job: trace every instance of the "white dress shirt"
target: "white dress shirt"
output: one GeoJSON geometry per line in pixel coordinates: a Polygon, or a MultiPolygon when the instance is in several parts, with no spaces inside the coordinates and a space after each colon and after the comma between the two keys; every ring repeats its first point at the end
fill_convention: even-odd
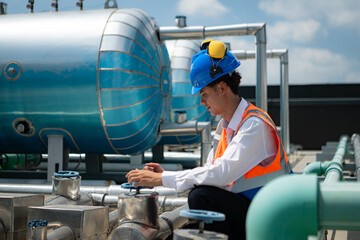
{"type": "MultiPolygon", "coordinates": [[[[180,171],[163,171],[162,176],[163,186],[183,190],[188,189],[198,185],[207,185],[219,187],[230,191],[232,186],[226,186],[242,176],[265,159],[274,158],[277,152],[277,148],[276,144],[273,140],[273,132],[272,127],[259,118],[253,116],[246,120],[235,136],[228,136],[228,146],[223,155],[213,163],[214,155],[214,149],[211,150],[207,158],[207,162],[203,166],[192,169],[180,171]]],[[[246,100],[242,98],[234,114],[229,123],[223,120],[222,125],[225,129],[229,128],[236,132],[237,128],[241,121],[244,111],[249,104],[246,100]]]]}

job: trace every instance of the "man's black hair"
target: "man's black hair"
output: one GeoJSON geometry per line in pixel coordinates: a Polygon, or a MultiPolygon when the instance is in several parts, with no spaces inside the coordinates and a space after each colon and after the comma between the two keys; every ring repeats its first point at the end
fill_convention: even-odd
{"type": "Polygon", "coordinates": [[[231,73],[220,77],[214,81],[209,84],[208,85],[208,86],[213,87],[219,83],[219,82],[224,81],[230,88],[232,92],[236,95],[238,95],[238,89],[241,82],[241,77],[240,73],[235,70],[231,73]]]}

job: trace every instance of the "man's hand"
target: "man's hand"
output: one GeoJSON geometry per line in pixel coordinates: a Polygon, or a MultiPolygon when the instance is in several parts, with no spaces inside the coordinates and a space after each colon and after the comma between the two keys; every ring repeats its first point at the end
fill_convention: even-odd
{"type": "Polygon", "coordinates": [[[155,163],[146,163],[146,166],[142,169],[151,171],[154,172],[161,173],[165,170],[159,165],[161,164],[155,163]]]}
{"type": "Polygon", "coordinates": [[[162,173],[158,172],[146,170],[141,170],[135,169],[137,170],[133,170],[128,173],[127,172],[126,178],[128,179],[128,183],[131,185],[135,182],[136,182],[134,186],[136,187],[143,186],[148,187],[161,186],[162,184],[162,177],[161,179],[162,173]]]}

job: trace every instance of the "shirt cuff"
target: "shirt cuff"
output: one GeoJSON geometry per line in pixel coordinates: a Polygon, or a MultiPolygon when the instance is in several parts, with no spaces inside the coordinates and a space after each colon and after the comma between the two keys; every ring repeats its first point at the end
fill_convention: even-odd
{"type": "Polygon", "coordinates": [[[177,189],[176,188],[176,184],[175,180],[176,176],[176,171],[163,171],[162,174],[162,183],[164,187],[173,188],[177,189]]]}

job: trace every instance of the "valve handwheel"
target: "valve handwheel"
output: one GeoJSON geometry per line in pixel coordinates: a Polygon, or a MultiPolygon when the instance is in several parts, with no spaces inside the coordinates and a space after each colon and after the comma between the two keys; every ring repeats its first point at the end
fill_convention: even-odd
{"type": "Polygon", "coordinates": [[[192,210],[184,210],[180,212],[180,216],[185,217],[191,219],[198,220],[200,221],[199,226],[199,233],[203,233],[204,231],[204,223],[208,223],[207,224],[214,222],[212,221],[224,221],[225,219],[225,215],[221,213],[212,211],[200,210],[190,209],[192,210]]]}
{"type": "Polygon", "coordinates": [[[65,178],[78,177],[79,175],[79,173],[74,171],[58,171],[60,172],[56,172],[55,171],[54,176],[60,178],[65,178]]]}

